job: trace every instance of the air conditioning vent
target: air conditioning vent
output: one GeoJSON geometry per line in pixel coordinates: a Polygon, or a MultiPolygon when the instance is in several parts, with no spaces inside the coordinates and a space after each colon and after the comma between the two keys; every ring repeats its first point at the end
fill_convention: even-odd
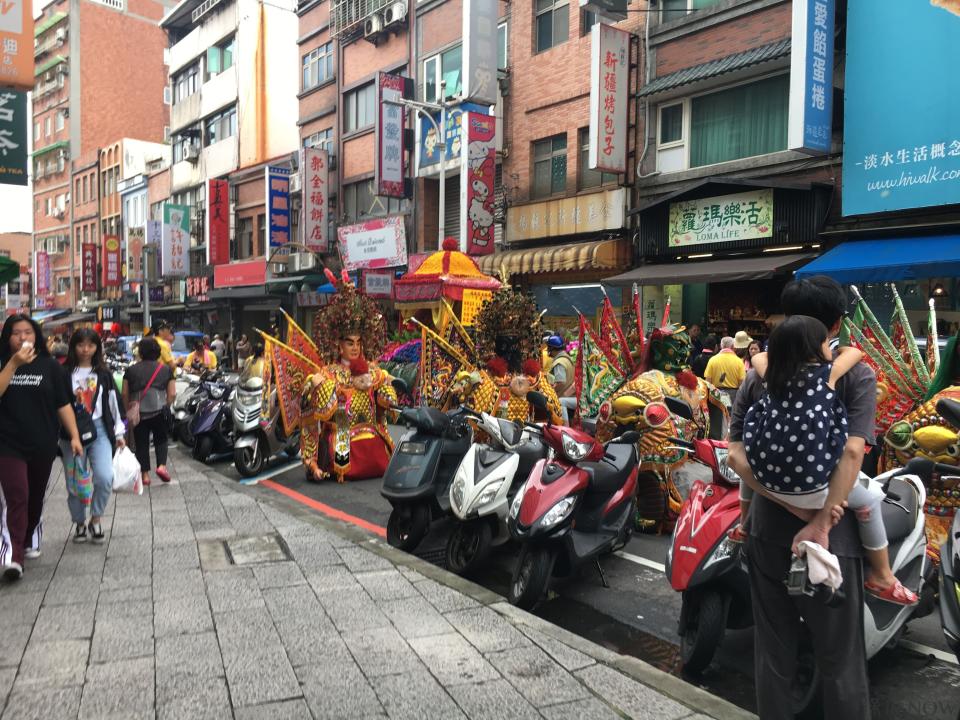
{"type": "Polygon", "coordinates": [[[287,259],[287,267],[286,269],[288,273],[297,273],[314,269],[316,265],[316,257],[311,253],[291,253],[287,259]]]}
{"type": "Polygon", "coordinates": [[[385,25],[388,27],[404,22],[407,15],[407,2],[399,1],[393,3],[386,8],[383,15],[385,25]]]}
{"type": "Polygon", "coordinates": [[[65,40],[67,36],[67,32],[66,28],[59,28],[56,30],[55,37],[56,41],[62,45],[65,40]]]}
{"type": "Polygon", "coordinates": [[[199,160],[200,156],[200,150],[198,146],[194,145],[189,145],[186,149],[185,155],[185,159],[191,163],[195,163],[199,160]]]}
{"type": "Polygon", "coordinates": [[[383,20],[380,14],[374,13],[364,21],[364,38],[377,37],[383,30],[383,20]]]}

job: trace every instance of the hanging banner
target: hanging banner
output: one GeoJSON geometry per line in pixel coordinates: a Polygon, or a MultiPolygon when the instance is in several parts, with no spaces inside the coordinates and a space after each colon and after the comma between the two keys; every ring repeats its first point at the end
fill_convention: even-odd
{"type": "Polygon", "coordinates": [[[472,255],[483,255],[494,253],[494,218],[493,213],[496,158],[496,117],[469,112],[463,114],[465,142],[462,149],[460,195],[460,246],[462,251],[472,255]]]}
{"type": "Polygon", "coordinates": [[[268,217],[269,247],[271,250],[286,245],[290,239],[289,181],[290,170],[285,168],[270,166],[265,168],[266,202],[268,217]]]}
{"type": "Polygon", "coordinates": [[[36,273],[35,282],[37,296],[46,296],[50,294],[51,290],[51,270],[48,253],[45,251],[37,251],[35,254],[35,261],[34,265],[36,273]]]}
{"type": "Polygon", "coordinates": [[[1,0],[0,5],[0,87],[16,89],[25,92],[34,90],[36,79],[34,75],[34,28],[33,5],[25,0],[1,0]]]}
{"type": "Polygon", "coordinates": [[[244,287],[264,285],[266,281],[266,263],[264,259],[250,261],[234,262],[214,267],[214,288],[244,287]]]}
{"type": "Polygon", "coordinates": [[[227,180],[212,179],[208,181],[206,210],[207,246],[207,265],[219,265],[230,261],[229,208],[229,184],[227,180]]]}
{"type": "Polygon", "coordinates": [[[407,256],[405,229],[402,215],[371,220],[361,224],[339,227],[338,232],[340,250],[344,268],[349,272],[361,269],[373,269],[400,266],[406,264],[407,256]]]}
{"type": "Polygon", "coordinates": [[[190,219],[188,206],[163,203],[163,218],[161,256],[161,272],[164,277],[172,277],[183,278],[189,274],[190,219]]]}
{"type": "Polygon", "coordinates": [[[97,292],[97,247],[95,243],[82,243],[81,266],[81,292],[97,292]]]}
{"type": "Polygon", "coordinates": [[[629,62],[630,33],[598,22],[591,28],[591,80],[589,146],[589,168],[609,172],[622,173],[626,172],[628,104],[629,62]]]}
{"type": "Polygon", "coordinates": [[[159,220],[148,220],[146,226],[146,233],[145,246],[149,246],[150,250],[144,250],[145,257],[143,266],[144,278],[145,281],[156,282],[160,276],[161,250],[163,238],[163,223],[159,220]]]}
{"type": "MultiPolygon", "coordinates": [[[[466,102],[458,106],[447,110],[445,114],[445,122],[442,127],[445,145],[443,156],[446,171],[450,172],[458,170],[461,159],[463,138],[462,139],[463,113],[470,112],[481,114],[489,114],[489,108],[466,102]]],[[[425,117],[420,117],[419,128],[417,169],[419,176],[433,176],[438,174],[441,157],[438,137],[432,122],[425,117]]],[[[440,124],[440,116],[436,113],[433,118],[440,124]]]]}
{"type": "Polygon", "coordinates": [[[304,175],[303,181],[304,235],[305,245],[315,252],[326,253],[329,249],[329,237],[328,232],[329,218],[327,213],[328,207],[328,182],[329,152],[323,149],[313,147],[304,149],[303,171],[304,175]]]}
{"type": "Polygon", "coordinates": [[[486,105],[493,105],[497,104],[498,32],[499,0],[463,0],[462,11],[462,66],[464,70],[462,77],[462,96],[477,104],[486,105]]]}
{"type": "MultiPolygon", "coordinates": [[[[0,89],[0,184],[26,186],[28,182],[28,161],[27,130],[28,116],[26,92],[17,92],[0,89]]],[[[32,43],[28,46],[24,46],[23,51],[30,56],[32,67],[32,43]]],[[[2,70],[6,66],[0,66],[0,86],[5,85],[2,70]]],[[[0,0],[0,8],[7,6],[6,0],[0,0]]],[[[16,0],[19,6],[22,0],[16,0]]],[[[0,27],[2,27],[2,18],[0,18],[0,27]]]]}
{"type": "Polygon", "coordinates": [[[363,273],[364,285],[364,292],[371,297],[383,297],[388,298],[392,297],[394,274],[393,272],[380,272],[366,271],[363,273]]]}
{"type": "Polygon", "coordinates": [[[211,278],[208,276],[203,276],[199,277],[188,277],[186,280],[186,295],[187,299],[198,302],[205,302],[209,299],[208,294],[210,290],[211,278]]]}
{"type": "Polygon", "coordinates": [[[400,75],[378,72],[376,81],[377,93],[376,103],[377,113],[375,128],[375,143],[377,150],[375,166],[375,195],[400,198],[405,197],[404,169],[405,145],[405,109],[396,102],[402,99],[406,79],[400,75]]]}
{"type": "Polygon", "coordinates": [[[143,281],[143,257],[144,259],[143,247],[145,243],[145,228],[141,227],[126,228],[126,262],[124,267],[125,279],[126,283],[139,282],[143,281]]]}
{"type": "Polygon", "coordinates": [[[673,247],[719,243],[772,237],[774,201],[772,188],[758,191],[676,202],[669,205],[668,245],[673,247]]]}
{"type": "Polygon", "coordinates": [[[788,135],[788,149],[813,154],[829,153],[832,134],[834,0],[793,0],[788,135]]]}
{"type": "Polygon", "coordinates": [[[103,237],[102,283],[102,287],[118,287],[122,284],[121,271],[121,256],[119,239],[111,234],[103,237]]]}
{"type": "Polygon", "coordinates": [[[464,289],[462,294],[461,323],[465,326],[472,326],[476,317],[485,302],[491,298],[493,294],[490,290],[464,289]]]}

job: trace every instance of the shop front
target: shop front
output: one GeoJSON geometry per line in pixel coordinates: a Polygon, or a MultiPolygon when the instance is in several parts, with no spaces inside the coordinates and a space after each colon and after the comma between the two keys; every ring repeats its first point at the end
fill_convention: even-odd
{"type": "Polygon", "coordinates": [[[255,343],[258,337],[257,330],[268,332],[280,321],[281,295],[272,293],[271,288],[286,287],[287,279],[267,280],[267,266],[265,258],[255,260],[235,262],[214,266],[213,288],[208,293],[209,300],[216,304],[218,316],[226,312],[227,320],[226,325],[232,337],[238,339],[244,334],[255,343]]]}

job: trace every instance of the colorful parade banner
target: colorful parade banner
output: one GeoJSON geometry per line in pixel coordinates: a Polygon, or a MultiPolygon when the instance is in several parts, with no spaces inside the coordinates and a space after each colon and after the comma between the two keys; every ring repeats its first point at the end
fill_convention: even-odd
{"type": "Polygon", "coordinates": [[[575,370],[575,390],[578,401],[578,412],[582,418],[597,415],[601,405],[621,387],[625,379],[623,374],[617,369],[613,360],[604,347],[602,342],[590,327],[582,313],[579,317],[579,350],[575,370]]]}
{"type": "Polygon", "coordinates": [[[267,356],[272,367],[272,380],[276,384],[278,400],[285,432],[289,435],[300,426],[300,406],[302,393],[308,377],[317,372],[322,372],[322,367],[287,345],[261,331],[258,331],[265,343],[265,358],[267,356]]]}
{"type": "Polygon", "coordinates": [[[613,306],[605,291],[599,327],[599,336],[614,364],[615,368],[621,375],[625,375],[631,370],[632,366],[628,345],[621,326],[616,317],[613,306]]]}
{"type": "Polygon", "coordinates": [[[281,311],[286,320],[286,333],[285,335],[287,343],[290,347],[316,365],[322,367],[324,363],[317,347],[310,337],[282,308],[281,311]]]}

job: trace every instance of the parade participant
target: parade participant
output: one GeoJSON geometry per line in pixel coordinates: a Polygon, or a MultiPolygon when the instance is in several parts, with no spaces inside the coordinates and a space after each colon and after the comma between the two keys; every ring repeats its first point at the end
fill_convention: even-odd
{"type": "Polygon", "coordinates": [[[206,347],[203,340],[196,340],[193,351],[188,354],[184,362],[184,366],[188,371],[193,370],[199,372],[206,370],[215,370],[218,365],[218,358],[216,353],[206,347]]]}

